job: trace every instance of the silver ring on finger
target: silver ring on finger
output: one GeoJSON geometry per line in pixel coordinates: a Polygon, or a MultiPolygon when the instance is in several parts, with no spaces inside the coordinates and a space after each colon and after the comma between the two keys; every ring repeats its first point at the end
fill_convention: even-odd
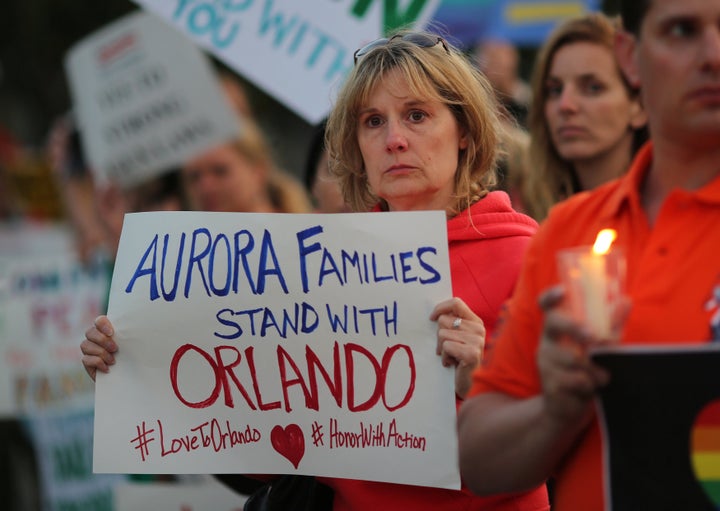
{"type": "Polygon", "coordinates": [[[452,325],[452,329],[457,330],[460,328],[462,322],[462,318],[458,317],[456,317],[453,321],[452,325]]]}

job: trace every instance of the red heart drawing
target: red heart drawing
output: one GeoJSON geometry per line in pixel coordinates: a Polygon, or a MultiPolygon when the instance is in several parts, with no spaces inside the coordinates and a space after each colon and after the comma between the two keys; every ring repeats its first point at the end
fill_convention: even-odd
{"type": "Polygon", "coordinates": [[[300,427],[295,424],[291,424],[284,428],[278,425],[274,426],[271,432],[271,442],[274,449],[280,454],[289,460],[294,466],[296,470],[304,454],[305,449],[304,436],[300,427]]]}

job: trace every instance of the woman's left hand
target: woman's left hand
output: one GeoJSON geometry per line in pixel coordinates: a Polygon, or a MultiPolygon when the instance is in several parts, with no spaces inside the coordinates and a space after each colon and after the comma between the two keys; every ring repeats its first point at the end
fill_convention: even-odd
{"type": "Polygon", "coordinates": [[[437,305],[432,312],[430,319],[438,323],[437,346],[437,354],[442,357],[442,364],[446,367],[455,366],[455,380],[456,394],[463,399],[471,387],[471,377],[474,370],[480,362],[485,341],[486,331],[483,321],[459,298],[455,297],[437,305]]]}

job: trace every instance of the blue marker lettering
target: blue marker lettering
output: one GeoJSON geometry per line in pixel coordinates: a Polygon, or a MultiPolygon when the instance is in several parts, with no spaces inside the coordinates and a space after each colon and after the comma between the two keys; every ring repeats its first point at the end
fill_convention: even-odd
{"type": "Polygon", "coordinates": [[[400,252],[399,254],[402,273],[402,282],[405,283],[416,281],[418,277],[412,276],[414,277],[408,277],[409,270],[412,270],[412,266],[406,263],[406,260],[413,257],[413,252],[400,252]]]}
{"type": "Polygon", "coordinates": [[[223,318],[228,312],[231,316],[235,313],[230,309],[222,309],[216,314],[216,318],[220,324],[236,329],[234,333],[222,334],[223,333],[214,332],[214,336],[224,339],[227,339],[231,340],[239,338],[242,335],[243,331],[239,324],[237,322],[225,319],[223,318]]]}
{"type": "Polygon", "coordinates": [[[343,279],[340,274],[340,272],[332,256],[327,249],[323,250],[323,254],[320,267],[320,274],[318,280],[318,286],[321,287],[324,279],[326,275],[335,275],[341,285],[344,285],[343,279]]]}
{"type": "Polygon", "coordinates": [[[126,293],[131,293],[135,283],[138,278],[146,275],[150,276],[150,300],[152,301],[160,297],[157,289],[156,272],[156,253],[157,249],[158,235],[155,236],[145,252],[128,285],[125,290],[126,293]],[[148,268],[142,268],[151,253],[152,255],[152,265],[148,268]]]}
{"type": "Polygon", "coordinates": [[[226,296],[229,292],[231,284],[231,271],[230,267],[232,258],[231,253],[230,242],[225,234],[219,234],[215,239],[212,245],[209,266],[209,279],[212,292],[217,296],[226,296]],[[226,260],[225,270],[226,278],[225,283],[223,288],[216,288],[214,276],[216,274],[215,267],[217,245],[222,241],[225,246],[226,260]]]}
{"type": "Polygon", "coordinates": [[[169,241],[169,234],[165,234],[163,240],[163,248],[161,266],[161,274],[160,281],[162,294],[165,301],[174,301],[178,287],[180,272],[181,274],[182,257],[186,237],[185,233],[182,233],[174,275],[172,290],[168,293],[165,288],[165,273],[166,259],[169,241]]]}
{"type": "Polygon", "coordinates": [[[189,297],[189,292],[191,287],[192,273],[193,267],[197,264],[201,279],[206,292],[208,296],[211,296],[210,290],[207,282],[201,260],[207,256],[211,249],[211,243],[210,245],[211,236],[209,230],[206,228],[199,228],[194,231],[193,235],[185,285],[184,297],[189,297]],[[205,236],[207,240],[207,244],[201,252],[196,255],[196,242],[201,234],[205,236]]]}
{"type": "Polygon", "coordinates": [[[431,277],[427,278],[421,278],[420,281],[421,284],[429,284],[434,283],[440,281],[440,273],[430,264],[426,262],[423,258],[424,255],[428,253],[437,254],[436,248],[432,247],[421,247],[417,250],[417,254],[420,265],[432,275],[431,277]]]}
{"type": "Polygon", "coordinates": [[[305,245],[305,240],[323,232],[323,228],[318,225],[299,232],[296,234],[298,242],[298,247],[300,259],[300,267],[303,293],[308,293],[309,291],[307,268],[307,257],[310,253],[322,250],[320,245],[317,241],[308,246],[305,245]]]}
{"type": "Polygon", "coordinates": [[[259,294],[263,294],[265,289],[266,277],[269,275],[276,275],[283,290],[287,295],[289,292],[285,280],[280,269],[277,257],[273,247],[271,235],[269,231],[265,230],[262,242],[260,257],[260,266],[258,270],[258,277],[257,290],[259,294]],[[269,254],[272,258],[273,266],[271,267],[267,266],[269,254]]]}
{"type": "Polygon", "coordinates": [[[247,255],[251,252],[254,247],[254,239],[251,233],[247,230],[243,230],[236,233],[234,237],[235,243],[235,253],[233,285],[233,292],[237,294],[238,292],[238,281],[240,262],[242,259],[242,265],[247,279],[253,294],[258,294],[257,289],[252,277],[252,273],[248,264],[247,255]],[[241,247],[240,238],[245,236],[247,241],[244,246],[241,247]]]}

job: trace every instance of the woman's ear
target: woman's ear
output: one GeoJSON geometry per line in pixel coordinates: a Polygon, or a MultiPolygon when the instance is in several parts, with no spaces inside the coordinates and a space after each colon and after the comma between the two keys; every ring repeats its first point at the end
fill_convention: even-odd
{"type": "Polygon", "coordinates": [[[641,103],[640,97],[637,97],[632,100],[630,111],[630,120],[629,125],[634,131],[643,127],[647,124],[648,120],[647,114],[641,103]]]}
{"type": "Polygon", "coordinates": [[[463,133],[460,138],[459,141],[459,150],[463,150],[467,149],[468,145],[468,140],[467,133],[463,133]]]}

